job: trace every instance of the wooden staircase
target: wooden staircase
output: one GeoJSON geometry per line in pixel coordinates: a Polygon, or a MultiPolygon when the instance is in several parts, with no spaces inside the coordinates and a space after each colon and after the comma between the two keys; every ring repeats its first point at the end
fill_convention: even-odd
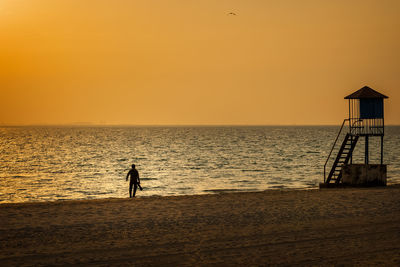
{"type": "Polygon", "coordinates": [[[342,167],[348,163],[350,159],[355,147],[359,137],[358,135],[352,135],[348,133],[347,133],[339,150],[336,158],[325,182],[328,184],[332,182],[331,181],[336,183],[337,184],[339,183],[342,177],[342,167]]]}

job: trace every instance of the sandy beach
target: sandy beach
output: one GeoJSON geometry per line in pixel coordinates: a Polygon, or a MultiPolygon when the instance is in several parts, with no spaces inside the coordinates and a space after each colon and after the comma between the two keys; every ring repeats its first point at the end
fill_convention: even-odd
{"type": "Polygon", "coordinates": [[[275,190],[271,191],[171,197],[145,197],[133,199],[113,199],[0,205],[0,266],[47,265],[100,265],[175,266],[196,265],[361,265],[369,264],[386,265],[400,265],[400,186],[389,186],[385,188],[325,189],[319,190],[275,190]]]}

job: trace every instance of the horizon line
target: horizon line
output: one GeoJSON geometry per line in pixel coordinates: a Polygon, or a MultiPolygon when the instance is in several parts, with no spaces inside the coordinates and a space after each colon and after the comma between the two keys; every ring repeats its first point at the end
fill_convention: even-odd
{"type": "MultiPolygon", "coordinates": [[[[309,127],[316,126],[339,126],[342,124],[113,124],[91,123],[76,123],[54,124],[1,124],[0,122],[0,127],[266,127],[270,126],[274,127],[283,126],[311,126],[309,127]]],[[[384,126],[400,126],[400,124],[388,124],[384,126]]]]}

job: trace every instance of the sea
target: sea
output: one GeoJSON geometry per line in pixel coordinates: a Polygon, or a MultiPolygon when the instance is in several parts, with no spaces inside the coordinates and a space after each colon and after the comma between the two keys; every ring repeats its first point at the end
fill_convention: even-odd
{"type": "MultiPolygon", "coordinates": [[[[0,203],[32,202],[89,199],[116,198],[129,197],[129,183],[125,180],[131,164],[135,164],[139,172],[143,191],[137,191],[137,197],[182,195],[215,194],[227,192],[297,189],[316,189],[324,179],[324,166],[340,127],[336,126],[164,126],[129,127],[102,126],[31,126],[27,127],[0,127],[0,203]]],[[[388,165],[388,184],[400,184],[400,126],[386,126],[385,130],[384,147],[384,163],[388,165]]],[[[380,138],[370,139],[370,163],[380,163],[380,138]]],[[[362,163],[364,159],[364,141],[361,137],[352,161],[362,163]]],[[[326,167],[328,173],[346,130],[344,129],[326,167]]]]}

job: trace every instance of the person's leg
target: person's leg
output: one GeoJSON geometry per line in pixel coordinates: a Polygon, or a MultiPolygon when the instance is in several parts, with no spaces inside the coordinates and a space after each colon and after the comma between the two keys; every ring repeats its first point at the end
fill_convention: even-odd
{"type": "Polygon", "coordinates": [[[133,183],[130,183],[129,192],[130,199],[132,196],[132,189],[133,183]]]}
{"type": "Polygon", "coordinates": [[[137,189],[137,184],[134,184],[133,198],[134,196],[135,198],[135,194],[137,189]]]}

